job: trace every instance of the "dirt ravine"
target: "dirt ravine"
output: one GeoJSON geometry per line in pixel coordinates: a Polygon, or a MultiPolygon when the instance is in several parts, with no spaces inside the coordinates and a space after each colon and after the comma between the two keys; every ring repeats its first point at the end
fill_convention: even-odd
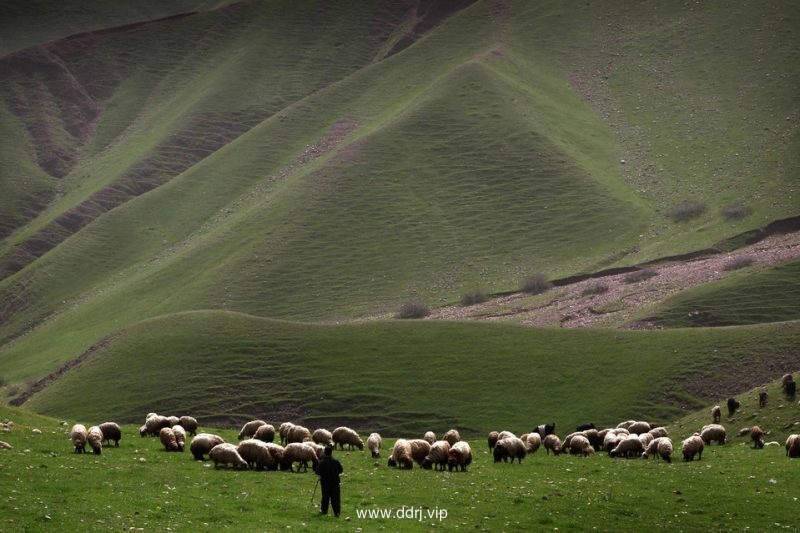
{"type": "MultiPolygon", "coordinates": [[[[756,243],[726,253],[709,253],[695,258],[646,266],[657,274],[649,279],[633,283],[624,282],[628,272],[586,279],[551,288],[546,294],[534,299],[528,294],[520,292],[492,298],[483,303],[470,306],[453,305],[432,309],[428,320],[463,320],[508,321],[535,327],[585,328],[590,327],[620,327],[630,329],[649,329],[656,325],[633,321],[633,317],[641,310],[686,289],[721,279],[735,273],[725,269],[732,262],[746,258],[754,263],[747,268],[776,266],[800,257],[800,230],[791,233],[768,236],[756,243]],[[586,290],[600,285],[608,289],[598,294],[586,294],[586,290]],[[532,304],[533,300],[541,303],[532,304]]],[[[366,319],[388,319],[392,316],[382,315],[366,319]]]]}

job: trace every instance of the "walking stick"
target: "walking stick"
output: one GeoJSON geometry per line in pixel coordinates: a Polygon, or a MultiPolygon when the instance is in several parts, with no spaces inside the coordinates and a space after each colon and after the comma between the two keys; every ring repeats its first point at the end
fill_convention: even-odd
{"type": "Polygon", "coordinates": [[[313,504],[315,494],[317,486],[318,486],[320,481],[319,477],[318,477],[313,490],[312,493],[310,501],[313,504]]]}

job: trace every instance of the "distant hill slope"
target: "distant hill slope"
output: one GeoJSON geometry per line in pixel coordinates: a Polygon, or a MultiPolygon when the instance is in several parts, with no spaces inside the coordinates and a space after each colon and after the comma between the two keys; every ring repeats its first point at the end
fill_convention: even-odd
{"type": "Polygon", "coordinates": [[[797,368],[798,322],[740,328],[631,332],[607,330],[543,330],[512,325],[425,321],[326,326],[274,321],[234,313],[194,312],[152,319],[123,330],[102,342],[81,362],[22,404],[35,411],[63,417],[106,418],[135,423],[151,410],[193,413],[207,422],[234,426],[251,417],[329,427],[345,424],[395,434],[421,434],[428,427],[459,427],[472,437],[483,436],[487,428],[514,428],[521,433],[540,423],[557,420],[565,430],[587,420],[603,426],[630,418],[654,419],[664,423],[708,403],[765,382],[797,368]]]}
{"type": "MultiPolygon", "coordinates": [[[[195,13],[168,19],[164,10],[112,13],[133,26],[89,18],[77,36],[50,41],[51,37],[77,33],[58,16],[44,35],[31,41],[12,31],[10,53],[0,59],[0,278],[0,377],[18,383],[44,376],[115,331],[148,318],[200,309],[226,310],[299,321],[342,321],[394,309],[412,296],[434,306],[457,301],[465,290],[478,286],[490,292],[514,291],[531,271],[561,277],[702,249],[726,237],[798,214],[799,72],[785,67],[797,62],[800,9],[784,2],[672,4],[609,2],[585,5],[545,2],[409,2],[199,2],[195,13]]],[[[57,13],[84,13],[80,3],[59,3],[57,13]]]]}

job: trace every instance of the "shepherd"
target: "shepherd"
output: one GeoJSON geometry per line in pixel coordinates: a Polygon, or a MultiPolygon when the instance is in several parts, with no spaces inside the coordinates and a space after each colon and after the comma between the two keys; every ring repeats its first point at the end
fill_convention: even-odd
{"type": "Polygon", "coordinates": [[[344,471],[340,462],[332,456],[333,452],[333,446],[327,445],[324,451],[324,458],[314,468],[315,473],[320,476],[320,481],[322,497],[320,510],[322,515],[327,515],[329,504],[332,506],[335,517],[339,517],[340,513],[340,474],[344,471]]]}

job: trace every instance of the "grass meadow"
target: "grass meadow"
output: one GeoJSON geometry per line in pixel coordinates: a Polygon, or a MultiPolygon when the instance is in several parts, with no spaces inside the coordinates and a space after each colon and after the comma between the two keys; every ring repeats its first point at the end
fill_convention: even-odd
{"type": "MultiPolygon", "coordinates": [[[[313,473],[238,471],[214,468],[209,462],[195,462],[188,453],[167,453],[155,438],[139,438],[135,425],[125,425],[119,448],[105,447],[101,456],[74,454],[65,428],[57,420],[2,406],[2,418],[15,421],[14,429],[2,437],[15,448],[0,451],[0,526],[5,531],[84,531],[217,531],[221,530],[292,531],[522,531],[614,531],[639,529],[643,523],[675,531],[761,531],[796,530],[800,487],[796,460],[787,459],[782,444],[755,451],[744,438],[706,448],[701,460],[693,462],[610,458],[602,452],[588,458],[546,455],[542,449],[519,464],[494,463],[483,438],[469,439],[475,459],[468,472],[402,471],[387,467],[385,453],[395,439],[384,436],[384,457],[374,460],[365,452],[336,451],[343,465],[342,489],[343,511],[339,519],[318,516],[318,494],[313,473]],[[356,511],[387,509],[394,513],[424,513],[425,518],[361,518],[356,511]],[[442,514],[446,510],[446,518],[427,518],[427,512],[442,514]]],[[[236,441],[236,430],[213,430],[231,443],[236,441]]]]}

